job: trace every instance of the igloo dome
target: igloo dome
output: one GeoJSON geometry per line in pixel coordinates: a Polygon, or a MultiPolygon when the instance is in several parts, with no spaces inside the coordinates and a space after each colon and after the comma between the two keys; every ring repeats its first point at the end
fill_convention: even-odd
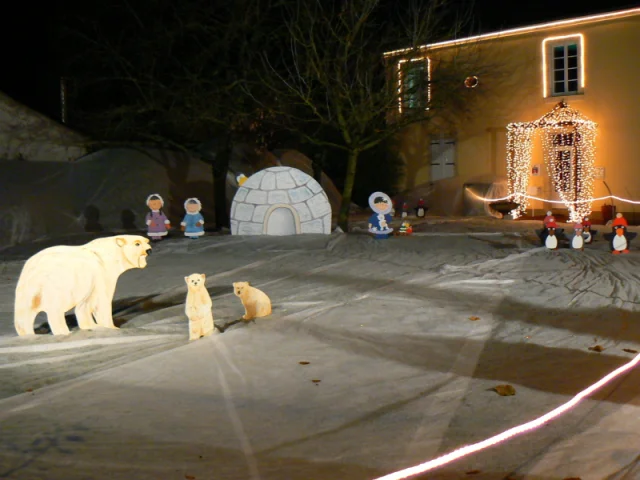
{"type": "Polygon", "coordinates": [[[310,233],[319,234],[331,234],[332,211],[328,198],[320,184],[310,176],[296,168],[279,166],[262,170],[249,177],[236,192],[231,207],[231,233],[235,235],[290,235],[310,233]]]}

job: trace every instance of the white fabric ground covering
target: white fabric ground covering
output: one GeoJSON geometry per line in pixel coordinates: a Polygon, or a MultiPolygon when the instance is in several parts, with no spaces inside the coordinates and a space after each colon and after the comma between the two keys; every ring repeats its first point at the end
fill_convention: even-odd
{"type": "MultiPolygon", "coordinates": [[[[583,252],[564,250],[549,252],[529,242],[539,222],[512,222],[490,219],[432,221],[415,228],[430,234],[377,241],[365,235],[273,237],[212,236],[195,241],[178,239],[156,244],[147,269],[126,272],[118,281],[114,318],[125,322],[120,330],[75,331],[68,337],[17,338],[13,330],[13,292],[24,259],[8,259],[0,267],[0,478],[27,480],[134,479],[367,480],[435,458],[461,446],[474,443],[546,413],[635,356],[625,349],[640,350],[638,302],[640,254],[637,243],[629,255],[612,256],[601,238],[583,252]],[[183,277],[193,272],[206,273],[217,325],[240,318],[244,310],[230,288],[233,281],[249,281],[270,295],[275,309],[271,317],[233,326],[223,334],[189,343],[183,304],[186,290],[183,277]],[[513,384],[517,395],[503,398],[490,389],[499,384],[513,384]],[[588,349],[597,344],[605,348],[601,354],[588,349]]],[[[552,480],[576,477],[586,480],[640,479],[640,372],[636,368],[549,425],[416,478],[552,480]]]]}

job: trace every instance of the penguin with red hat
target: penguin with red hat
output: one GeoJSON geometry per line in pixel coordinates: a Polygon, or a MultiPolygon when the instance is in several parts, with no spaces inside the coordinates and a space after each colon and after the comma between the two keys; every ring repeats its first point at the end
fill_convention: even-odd
{"type": "Polygon", "coordinates": [[[558,228],[554,217],[551,211],[548,211],[546,216],[543,221],[543,228],[536,231],[537,234],[540,239],[542,244],[546,246],[546,239],[549,234],[549,225],[554,224],[554,234],[559,242],[563,234],[565,228],[558,228]]]}
{"type": "Polygon", "coordinates": [[[621,213],[617,213],[612,225],[613,232],[603,235],[610,242],[611,248],[613,254],[629,253],[629,245],[631,240],[638,235],[634,232],[627,232],[628,223],[621,213]]]}
{"type": "Polygon", "coordinates": [[[558,248],[559,244],[559,240],[556,234],[557,224],[554,220],[547,223],[547,234],[545,239],[544,244],[547,249],[554,250],[558,248]]]}
{"type": "Polygon", "coordinates": [[[415,209],[415,214],[417,218],[424,218],[428,209],[425,204],[425,201],[421,198],[420,198],[415,209]]]}
{"type": "Polygon", "coordinates": [[[406,202],[403,202],[402,206],[401,217],[403,219],[407,217],[408,215],[408,206],[406,202]]]}
{"type": "Polygon", "coordinates": [[[588,244],[592,243],[594,238],[598,231],[592,229],[592,224],[588,217],[584,217],[582,222],[583,230],[584,244],[588,244]]]}
{"type": "Polygon", "coordinates": [[[583,226],[581,223],[577,223],[573,226],[575,234],[572,239],[571,244],[571,248],[582,251],[584,250],[583,226]]]}

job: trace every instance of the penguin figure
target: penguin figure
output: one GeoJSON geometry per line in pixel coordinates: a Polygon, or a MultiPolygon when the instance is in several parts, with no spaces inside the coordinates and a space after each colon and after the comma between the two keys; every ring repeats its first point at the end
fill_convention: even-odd
{"type": "Polygon", "coordinates": [[[557,225],[555,221],[555,217],[551,216],[552,211],[548,211],[547,215],[543,221],[543,228],[535,231],[536,232],[541,241],[542,245],[545,245],[546,239],[549,233],[549,225],[552,224],[554,225],[554,233],[558,242],[563,236],[564,228],[557,228],[557,225]]]}
{"type": "Polygon", "coordinates": [[[584,217],[582,224],[583,226],[583,230],[584,244],[588,244],[592,243],[594,238],[598,231],[596,230],[592,230],[592,224],[589,219],[589,217],[584,217]]]}
{"type": "Polygon", "coordinates": [[[624,254],[629,253],[629,242],[638,235],[634,232],[627,232],[628,223],[621,213],[617,213],[616,218],[612,224],[613,233],[605,234],[605,238],[610,242],[611,248],[613,254],[624,254]]]}
{"type": "Polygon", "coordinates": [[[571,247],[578,250],[583,251],[584,249],[583,226],[582,224],[578,223],[574,225],[575,234],[571,242],[571,247]]]}
{"type": "Polygon", "coordinates": [[[415,213],[417,218],[424,218],[427,210],[425,204],[424,199],[420,198],[415,209],[415,213]]]}
{"type": "Polygon", "coordinates": [[[551,211],[547,211],[546,217],[543,220],[543,228],[540,230],[536,230],[537,234],[540,239],[542,244],[544,245],[545,243],[546,238],[548,235],[548,230],[547,225],[551,222],[555,222],[555,218],[553,216],[551,211]]]}
{"type": "Polygon", "coordinates": [[[615,254],[625,253],[629,253],[628,245],[628,241],[625,235],[626,231],[626,227],[620,225],[615,227],[615,234],[611,241],[612,253],[615,254]]]}
{"type": "Polygon", "coordinates": [[[547,249],[553,250],[557,249],[559,244],[558,239],[556,235],[556,231],[557,225],[554,221],[547,223],[547,233],[544,244],[547,249]]]}

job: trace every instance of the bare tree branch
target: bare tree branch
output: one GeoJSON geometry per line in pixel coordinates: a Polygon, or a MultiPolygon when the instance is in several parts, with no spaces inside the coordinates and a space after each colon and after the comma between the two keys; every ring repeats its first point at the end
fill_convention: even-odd
{"type": "MultiPolygon", "coordinates": [[[[104,141],[152,142],[183,151],[187,150],[212,164],[214,183],[220,185],[226,175],[229,152],[218,151],[215,155],[202,155],[199,145],[217,138],[220,149],[230,149],[232,141],[260,142],[262,124],[258,105],[242,93],[241,85],[257,85],[251,80],[252,64],[259,64],[258,52],[268,46],[276,32],[272,31],[273,16],[263,15],[266,10],[275,13],[281,0],[190,0],[186,2],[174,2],[170,0],[113,0],[101,8],[86,8],[85,12],[66,22],[67,28],[62,38],[64,50],[75,53],[68,58],[66,76],[74,78],[79,86],[73,106],[77,127],[104,141]]],[[[226,200],[223,187],[215,190],[217,223],[226,223],[226,200]]]]}
{"type": "Polygon", "coordinates": [[[294,0],[285,7],[285,25],[288,47],[285,54],[274,56],[273,52],[261,52],[263,69],[260,80],[278,100],[280,105],[262,105],[273,113],[288,130],[295,131],[309,142],[341,149],[347,152],[349,157],[339,221],[342,228],[346,230],[357,161],[360,153],[373,148],[417,122],[430,122],[436,116],[459,103],[462,70],[470,68],[466,61],[443,63],[438,66],[439,81],[428,78],[425,68],[424,78],[403,90],[405,95],[423,96],[419,108],[404,108],[402,114],[398,113],[399,95],[397,80],[397,65],[404,69],[417,64],[403,61],[422,55],[419,46],[447,38],[454,38],[461,26],[458,17],[452,14],[450,0],[414,0],[400,3],[393,0],[344,0],[337,2],[322,0],[294,0]],[[412,48],[404,57],[386,61],[382,54],[399,47],[412,48]],[[340,136],[342,142],[326,141],[327,128],[340,136]],[[426,92],[437,86],[438,98],[427,98],[426,92]]]}

